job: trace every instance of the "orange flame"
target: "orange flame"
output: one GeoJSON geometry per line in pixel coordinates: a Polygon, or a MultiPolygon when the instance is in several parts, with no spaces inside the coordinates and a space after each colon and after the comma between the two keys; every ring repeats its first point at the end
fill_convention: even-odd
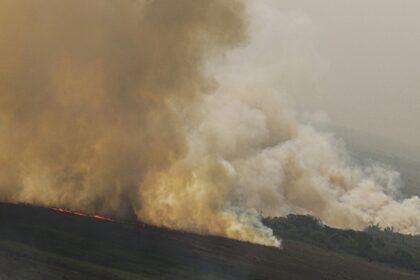
{"type": "Polygon", "coordinates": [[[115,222],[113,221],[116,221],[110,218],[104,217],[96,213],[90,214],[88,214],[80,212],[74,212],[70,210],[63,208],[52,208],[52,210],[59,212],[72,214],[75,215],[85,217],[93,218],[103,220],[115,222]]]}

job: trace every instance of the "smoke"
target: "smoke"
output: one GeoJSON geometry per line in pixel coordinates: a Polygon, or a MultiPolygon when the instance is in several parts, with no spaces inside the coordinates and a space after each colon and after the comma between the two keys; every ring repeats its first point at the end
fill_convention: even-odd
{"type": "Polygon", "coordinates": [[[274,244],[278,242],[258,219],[258,215],[252,211],[229,205],[228,199],[231,175],[220,159],[206,159],[199,163],[184,160],[188,152],[188,130],[185,121],[200,101],[201,97],[213,91],[217,84],[204,70],[204,63],[231,48],[243,45],[246,40],[246,19],[243,1],[210,1],[183,0],[177,1],[136,1],[130,0],[118,1],[86,0],[64,1],[45,0],[35,1],[14,1],[1,0],[0,5],[0,62],[0,195],[3,200],[62,207],[120,217],[135,216],[144,221],[159,225],[220,235],[266,244],[274,244]]]}
{"type": "Polygon", "coordinates": [[[266,2],[250,1],[245,8],[245,1],[204,0],[102,1],[0,0],[0,195],[1,200],[61,207],[119,217],[134,216],[143,221],[161,226],[276,246],[280,243],[260,221],[260,212],[266,215],[285,215],[289,213],[310,213],[335,226],[361,229],[371,223],[394,227],[401,232],[420,233],[420,199],[416,197],[398,201],[399,174],[378,165],[360,166],[354,163],[342,143],[330,135],[298,121],[293,102],[311,93],[317,84],[323,63],[311,47],[310,39],[314,31],[310,20],[304,16],[273,11],[266,2]]]}
{"type": "Polygon", "coordinates": [[[249,4],[253,23],[250,32],[251,42],[247,47],[230,52],[225,63],[213,63],[209,68],[215,73],[219,86],[214,95],[208,96],[200,109],[198,131],[192,137],[190,153],[201,158],[205,155],[214,154],[228,161],[235,172],[232,200],[246,208],[257,209],[267,215],[286,215],[290,213],[309,214],[319,217],[326,224],[342,228],[362,229],[371,224],[377,224],[383,227],[392,227],[401,233],[420,234],[420,199],[416,196],[404,199],[400,192],[402,185],[400,174],[379,163],[361,164],[352,158],[343,142],[327,132],[317,129],[315,124],[324,120],[326,116],[305,114],[302,122],[294,109],[294,103],[316,91],[326,63],[318,56],[312,43],[312,37],[316,35],[316,29],[309,18],[304,15],[273,10],[270,1],[258,2],[254,1],[249,4]]]}

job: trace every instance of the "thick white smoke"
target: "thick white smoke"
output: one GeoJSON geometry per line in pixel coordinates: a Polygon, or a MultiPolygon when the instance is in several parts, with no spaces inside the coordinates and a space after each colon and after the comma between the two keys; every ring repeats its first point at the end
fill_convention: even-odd
{"type": "Polygon", "coordinates": [[[303,98],[315,90],[324,64],[310,43],[315,30],[309,18],[302,15],[273,10],[268,1],[251,1],[250,8],[252,22],[250,43],[247,47],[230,52],[225,61],[209,65],[209,71],[214,74],[219,86],[215,94],[208,96],[197,110],[189,137],[189,157],[194,163],[207,157],[220,159],[233,175],[227,204],[244,209],[254,209],[267,215],[286,215],[290,213],[312,214],[320,218],[327,224],[342,228],[362,229],[370,224],[378,224],[383,227],[391,227],[402,233],[420,233],[420,198],[400,199],[399,189],[402,185],[399,173],[376,163],[369,165],[360,165],[353,160],[344,143],[331,134],[317,130],[314,126],[299,122],[292,101],[303,98]]]}

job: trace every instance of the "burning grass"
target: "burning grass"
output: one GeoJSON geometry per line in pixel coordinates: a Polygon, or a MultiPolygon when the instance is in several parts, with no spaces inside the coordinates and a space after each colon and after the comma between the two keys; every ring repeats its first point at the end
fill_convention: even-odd
{"type": "Polygon", "coordinates": [[[80,216],[82,217],[86,217],[103,220],[114,222],[116,221],[113,219],[102,216],[100,214],[94,213],[91,214],[74,211],[64,208],[50,208],[53,210],[58,212],[67,213],[74,215],[80,216]]]}

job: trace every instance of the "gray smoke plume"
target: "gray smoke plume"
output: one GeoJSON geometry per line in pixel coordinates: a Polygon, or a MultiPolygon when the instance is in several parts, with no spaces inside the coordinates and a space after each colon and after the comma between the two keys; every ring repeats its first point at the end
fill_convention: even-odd
{"type": "Polygon", "coordinates": [[[344,143],[329,133],[321,131],[309,124],[317,120],[300,122],[293,102],[312,94],[316,88],[325,63],[317,54],[311,42],[316,31],[310,19],[303,15],[273,10],[270,1],[252,1],[249,8],[253,23],[250,31],[251,43],[246,47],[230,52],[226,63],[215,62],[208,67],[220,84],[214,95],[208,96],[200,109],[196,120],[200,120],[195,134],[191,137],[190,154],[202,158],[206,155],[215,155],[229,162],[231,169],[235,171],[232,200],[244,207],[261,211],[266,215],[309,214],[319,217],[327,224],[342,228],[362,229],[371,224],[378,224],[383,227],[392,227],[398,232],[416,234],[420,233],[420,199],[416,196],[404,199],[400,193],[402,185],[399,173],[379,163],[361,165],[352,158],[344,143]]]}

